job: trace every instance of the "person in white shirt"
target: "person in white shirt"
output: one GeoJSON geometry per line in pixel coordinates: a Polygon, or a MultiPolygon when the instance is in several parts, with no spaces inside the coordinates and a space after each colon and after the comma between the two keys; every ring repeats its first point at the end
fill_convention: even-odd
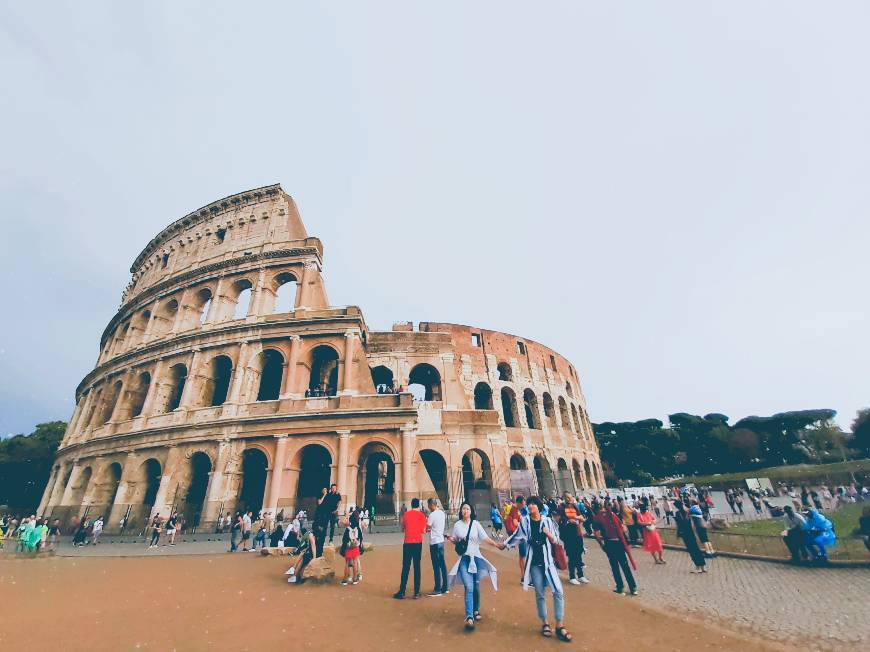
{"type": "Polygon", "coordinates": [[[436,499],[430,498],[427,502],[429,512],[426,530],[429,534],[430,543],[429,547],[434,576],[434,591],[428,594],[429,597],[437,597],[449,592],[447,584],[447,572],[444,554],[444,533],[446,522],[446,515],[439,507],[436,499]]]}
{"type": "Polygon", "coordinates": [[[94,522],[92,526],[92,544],[96,545],[101,534],[103,529],[103,521],[102,517],[98,517],[94,522]]]}
{"type": "Polygon", "coordinates": [[[250,544],[252,525],[252,511],[246,511],[242,518],[242,551],[247,551],[250,544]]]}

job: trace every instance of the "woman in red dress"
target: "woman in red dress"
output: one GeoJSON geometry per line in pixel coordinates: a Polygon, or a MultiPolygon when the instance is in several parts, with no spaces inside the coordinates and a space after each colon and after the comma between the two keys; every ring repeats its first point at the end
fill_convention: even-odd
{"type": "Polygon", "coordinates": [[[656,525],[657,520],[653,513],[649,511],[647,503],[642,503],[640,507],[640,511],[637,517],[638,524],[642,526],[643,540],[643,550],[650,552],[656,564],[663,564],[667,563],[662,559],[663,547],[661,537],[657,530],[656,525]]]}

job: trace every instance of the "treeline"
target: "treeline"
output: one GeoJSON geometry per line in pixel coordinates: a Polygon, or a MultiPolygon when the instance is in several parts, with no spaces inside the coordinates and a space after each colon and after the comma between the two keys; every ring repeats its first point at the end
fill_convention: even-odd
{"type": "Polygon", "coordinates": [[[656,418],[632,422],[605,422],[593,425],[605,471],[612,479],[629,480],[637,484],[648,484],[654,480],[681,475],[698,475],[735,472],[785,464],[822,463],[841,460],[843,455],[856,457],[870,454],[870,410],[862,410],[854,422],[850,433],[843,432],[833,421],[837,411],[829,409],[784,412],[765,417],[748,416],[730,425],[728,416],[716,413],[701,416],[678,412],[668,416],[668,426],[656,418]]]}
{"type": "Polygon", "coordinates": [[[22,434],[0,440],[0,504],[15,510],[35,510],[38,506],[49,477],[55,453],[63,437],[67,424],[61,420],[37,425],[32,433],[28,435],[22,434]]]}

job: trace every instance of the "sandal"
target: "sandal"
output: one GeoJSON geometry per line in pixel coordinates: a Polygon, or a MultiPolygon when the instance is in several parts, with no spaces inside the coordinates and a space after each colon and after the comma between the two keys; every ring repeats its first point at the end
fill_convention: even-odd
{"type": "Polygon", "coordinates": [[[465,622],[465,630],[467,631],[471,631],[475,629],[475,623],[473,618],[467,618],[465,622]]]}
{"type": "Polygon", "coordinates": [[[565,642],[571,642],[573,638],[572,636],[565,627],[558,627],[555,631],[558,639],[565,642]]]}
{"type": "Polygon", "coordinates": [[[482,617],[479,611],[475,611],[474,614],[474,620],[477,621],[481,621],[482,619],[482,617]]]}
{"type": "Polygon", "coordinates": [[[541,633],[543,637],[548,637],[548,638],[552,636],[552,632],[551,628],[549,624],[546,623],[542,625],[541,633]]]}

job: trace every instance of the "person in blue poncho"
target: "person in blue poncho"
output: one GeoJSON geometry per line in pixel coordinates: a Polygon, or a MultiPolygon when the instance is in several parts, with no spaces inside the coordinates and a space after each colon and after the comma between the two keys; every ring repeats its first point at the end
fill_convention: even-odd
{"type": "Polygon", "coordinates": [[[828,560],[826,547],[834,546],[836,542],[836,537],[832,522],[815,509],[809,509],[806,521],[804,528],[805,532],[805,544],[811,555],[814,561],[825,563],[828,560]]]}

